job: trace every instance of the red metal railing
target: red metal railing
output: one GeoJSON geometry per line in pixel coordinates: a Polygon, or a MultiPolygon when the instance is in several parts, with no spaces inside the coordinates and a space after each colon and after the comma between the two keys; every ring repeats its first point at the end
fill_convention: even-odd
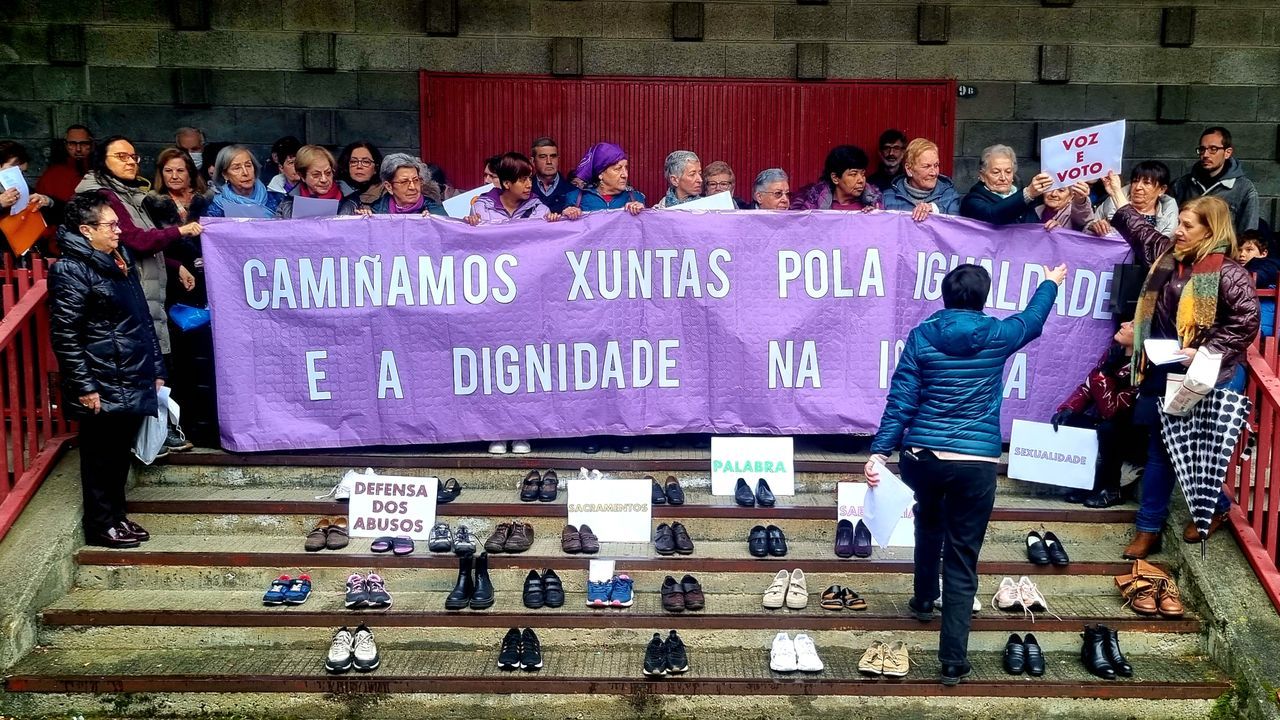
{"type": "MultiPolygon", "coordinates": [[[[1280,546],[1277,541],[1280,523],[1280,449],[1277,434],[1280,430],[1280,353],[1277,336],[1280,326],[1280,317],[1276,317],[1269,337],[1260,337],[1258,345],[1249,349],[1246,367],[1247,381],[1246,392],[1252,401],[1251,414],[1227,474],[1226,491],[1235,501],[1229,514],[1229,521],[1241,547],[1273,605],[1280,611],[1280,546]]],[[[1278,294],[1276,289],[1259,289],[1258,294],[1261,299],[1274,301],[1278,294]]]]}
{"type": "Polygon", "coordinates": [[[6,253],[0,263],[0,368],[5,379],[0,385],[0,412],[4,415],[0,427],[0,442],[5,458],[5,474],[0,479],[0,540],[4,537],[56,463],[61,452],[73,435],[73,430],[58,407],[56,362],[52,352],[46,303],[48,260],[32,257],[27,268],[17,267],[13,257],[6,253]]]}

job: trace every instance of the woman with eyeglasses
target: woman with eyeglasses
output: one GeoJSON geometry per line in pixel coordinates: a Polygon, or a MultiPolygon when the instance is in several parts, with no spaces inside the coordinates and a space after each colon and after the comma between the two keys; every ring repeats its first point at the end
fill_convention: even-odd
{"type": "Polygon", "coordinates": [[[230,216],[267,218],[273,215],[283,196],[270,190],[258,179],[259,163],[247,146],[234,144],[225,147],[218,152],[213,168],[215,193],[207,213],[208,217],[223,217],[230,216]]]}
{"type": "Polygon", "coordinates": [[[1026,188],[1017,187],[1017,160],[1015,151],[1007,145],[996,144],[984,149],[981,156],[979,175],[980,179],[963,198],[960,207],[960,215],[996,225],[1024,223],[1042,223],[1037,207],[1045,202],[1043,196],[1053,184],[1051,176],[1046,173],[1037,174],[1026,188]]]}
{"type": "Polygon", "coordinates": [[[826,158],[822,175],[817,181],[802,188],[792,195],[791,210],[819,210],[823,209],[853,211],[866,211],[883,208],[883,200],[879,190],[867,182],[868,157],[861,148],[851,145],[840,145],[831,149],[826,158]]]}
{"type": "Polygon", "coordinates": [[[49,269],[49,317],[52,348],[58,363],[66,411],[79,422],[79,433],[84,535],[87,543],[117,549],[132,548],[150,539],[149,533],[126,516],[125,488],[129,476],[131,449],[144,417],[158,412],[157,389],[165,383],[166,371],[133,254],[121,242],[127,214],[114,211],[118,203],[105,192],[94,191],[75,194],[66,206],[64,223],[57,231],[62,258],[49,269]]]}
{"type": "Polygon", "coordinates": [[[753,196],[755,200],[753,208],[769,210],[788,210],[790,206],[790,195],[789,178],[786,172],[779,168],[769,168],[760,172],[755,179],[753,196]]]}
{"type": "Polygon", "coordinates": [[[380,214],[403,215],[447,215],[439,199],[439,187],[428,177],[426,165],[418,159],[405,153],[392,153],[382,160],[379,175],[386,192],[370,206],[363,207],[349,197],[339,206],[339,215],[367,215],[380,214]]]}
{"type": "Polygon", "coordinates": [[[352,189],[344,198],[344,203],[349,200],[359,207],[370,207],[386,193],[385,185],[380,181],[379,174],[383,155],[377,147],[367,141],[356,141],[344,147],[338,157],[338,175],[340,182],[344,183],[352,189]]]}
{"type": "MultiPolygon", "coordinates": [[[[298,150],[295,160],[295,166],[301,180],[279,203],[275,212],[275,218],[288,219],[293,217],[294,198],[301,197],[336,201],[339,204],[343,198],[351,193],[351,189],[335,177],[335,159],[327,149],[317,145],[306,145],[298,150]]],[[[338,205],[334,204],[334,213],[337,214],[338,205]]]]}
{"type": "Polygon", "coordinates": [[[728,191],[737,209],[751,209],[751,204],[739,199],[735,194],[735,175],[730,165],[726,162],[717,160],[707,165],[703,170],[703,197],[709,196],[728,191]]]}

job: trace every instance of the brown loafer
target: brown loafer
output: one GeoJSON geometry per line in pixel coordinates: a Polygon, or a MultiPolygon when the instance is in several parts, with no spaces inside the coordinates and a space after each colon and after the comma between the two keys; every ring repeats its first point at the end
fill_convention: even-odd
{"type": "Polygon", "coordinates": [[[569,554],[576,554],[582,551],[581,539],[578,529],[572,525],[566,525],[562,532],[562,551],[569,554]]]}
{"type": "Polygon", "coordinates": [[[499,523],[493,532],[485,542],[484,547],[487,552],[494,553],[501,553],[512,529],[513,523],[499,523]]]}
{"type": "Polygon", "coordinates": [[[534,537],[534,532],[532,526],[527,523],[513,523],[508,537],[503,546],[503,550],[508,553],[518,553],[526,551],[531,547],[534,537]]]}
{"type": "Polygon", "coordinates": [[[328,516],[322,516],[317,521],[312,530],[307,534],[304,545],[305,552],[315,552],[326,548],[327,531],[332,524],[332,518],[328,516]]]}
{"type": "Polygon", "coordinates": [[[581,552],[588,554],[594,554],[599,552],[600,548],[600,544],[598,538],[588,525],[584,524],[579,527],[579,535],[581,546],[581,552]]]}
{"type": "MultiPolygon", "coordinates": [[[[1183,539],[1186,543],[1191,544],[1200,542],[1199,531],[1194,522],[1189,522],[1184,529],[1183,539]]],[[[1211,536],[1223,525],[1227,518],[1227,513],[1218,513],[1213,515],[1207,531],[1207,537],[1211,536]]]]}
{"type": "Polygon", "coordinates": [[[334,516],[326,536],[325,547],[330,550],[338,550],[344,548],[349,544],[348,527],[348,518],[340,516],[334,516]]]}

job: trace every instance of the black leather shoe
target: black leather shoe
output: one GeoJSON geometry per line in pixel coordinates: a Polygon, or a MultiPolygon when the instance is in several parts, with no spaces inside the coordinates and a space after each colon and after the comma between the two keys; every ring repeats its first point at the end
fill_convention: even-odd
{"type": "Polygon", "coordinates": [[[922,622],[931,622],[934,617],[934,601],[920,602],[914,597],[908,600],[908,605],[909,609],[915,618],[922,622]]]}
{"type": "Polygon", "coordinates": [[[647,476],[651,481],[651,501],[652,505],[663,505],[667,503],[667,497],[665,491],[652,476],[647,476]]]}
{"type": "Polygon", "coordinates": [[[749,552],[753,557],[762,558],[768,556],[767,545],[767,534],[765,526],[757,525],[750,530],[747,543],[749,552]]]}
{"type": "Polygon", "coordinates": [[[526,608],[535,609],[541,608],[545,605],[544,590],[542,579],[536,570],[531,570],[526,577],[523,590],[522,601],[526,608]]]}
{"type": "Polygon", "coordinates": [[[1104,489],[1092,494],[1083,501],[1083,506],[1094,509],[1102,509],[1112,507],[1124,503],[1126,499],[1124,494],[1121,490],[1104,489]]]}
{"type": "Polygon", "coordinates": [[[1042,676],[1045,672],[1045,660],[1043,652],[1037,640],[1033,634],[1028,633],[1023,639],[1026,658],[1026,670],[1029,675],[1036,677],[1042,676]]]}
{"type": "Polygon", "coordinates": [[[551,608],[557,608],[563,606],[565,600],[565,596],[561,580],[553,570],[547,569],[541,576],[545,606],[551,608]]]}
{"type": "Polygon", "coordinates": [[[747,484],[744,478],[738,478],[735,488],[734,497],[737,504],[744,507],[754,507],[756,499],[750,488],[747,484]]]}
{"type": "Polygon", "coordinates": [[[845,558],[853,557],[854,547],[854,526],[848,519],[843,519],[837,522],[835,541],[835,553],[838,557],[845,558]]]}
{"type": "Polygon", "coordinates": [[[1091,491],[1077,489],[1068,492],[1064,498],[1064,501],[1073,504],[1081,504],[1091,495],[1091,491]]]}
{"type": "Polygon", "coordinates": [[[776,501],[776,497],[772,492],[767,482],[764,478],[760,478],[757,482],[755,492],[757,504],[763,507],[773,507],[776,501]]]}
{"type": "Polygon", "coordinates": [[[664,490],[667,502],[673,506],[682,506],[685,502],[685,495],[682,487],[675,476],[669,475],[665,480],[665,486],[664,490]]]}
{"type": "Polygon", "coordinates": [[[954,665],[944,664],[941,669],[940,680],[943,685],[950,687],[957,685],[962,679],[969,676],[972,671],[971,665],[967,663],[961,665],[954,665]]]}
{"type": "Polygon", "coordinates": [[[1091,674],[1104,679],[1112,680],[1116,678],[1116,672],[1108,659],[1105,651],[1104,634],[1100,626],[1086,625],[1084,629],[1081,656],[1082,663],[1091,674]]]}
{"type": "Polygon", "coordinates": [[[481,554],[474,562],[474,589],[469,602],[469,607],[474,610],[490,608],[494,603],[494,589],[488,573],[488,552],[481,554]]]}
{"type": "Polygon", "coordinates": [[[1019,635],[1011,634],[1004,649],[1003,658],[1003,665],[1006,672],[1012,675],[1021,675],[1027,667],[1027,649],[1019,635]]]}
{"type": "Polygon", "coordinates": [[[1070,563],[1069,557],[1062,543],[1053,532],[1046,532],[1043,537],[1045,548],[1049,558],[1053,565],[1061,567],[1066,566],[1070,563]]]}
{"type": "Polygon", "coordinates": [[[151,536],[147,530],[137,523],[126,517],[121,523],[128,532],[136,537],[140,542],[148,542],[151,536]]]}
{"type": "Polygon", "coordinates": [[[692,553],[694,548],[692,541],[685,527],[682,523],[676,522],[671,524],[671,530],[673,535],[675,552],[682,555],[687,555],[692,553]]]}
{"type": "Polygon", "coordinates": [[[86,533],[86,543],[93,545],[115,549],[126,549],[139,547],[141,540],[121,526],[117,525],[97,532],[86,533]]]}
{"type": "Polygon", "coordinates": [[[872,537],[869,529],[863,521],[859,520],[855,527],[854,533],[853,554],[859,558],[867,558],[871,556],[872,552],[872,537]]]}
{"type": "Polygon", "coordinates": [[[655,550],[661,555],[671,555],[675,553],[675,541],[673,532],[671,526],[666,523],[659,524],[655,531],[654,542],[655,550]]]}
{"type": "Polygon", "coordinates": [[[787,546],[784,533],[780,528],[774,525],[769,525],[766,529],[766,544],[769,555],[776,557],[784,557],[787,553],[787,546]]]}
{"type": "Polygon", "coordinates": [[[1042,536],[1037,531],[1032,531],[1027,534],[1026,539],[1027,548],[1026,553],[1029,561],[1037,565],[1049,565],[1051,561],[1042,536]]]}
{"type": "Polygon", "coordinates": [[[614,447],[617,453],[624,454],[629,454],[633,452],[633,447],[629,444],[620,444],[614,447]]]}
{"type": "Polygon", "coordinates": [[[558,477],[554,470],[547,470],[543,475],[541,484],[537,499],[541,502],[553,502],[557,499],[559,482],[558,477]]]}
{"type": "Polygon", "coordinates": [[[531,502],[537,500],[541,487],[542,480],[541,475],[537,470],[530,470],[523,479],[519,497],[522,502],[531,502]]]}
{"type": "Polygon", "coordinates": [[[455,586],[448,596],[445,605],[446,610],[461,610],[467,608],[474,590],[474,583],[472,578],[473,556],[468,555],[459,558],[459,574],[455,586]]]}
{"type": "Polygon", "coordinates": [[[1104,626],[1098,626],[1104,634],[1104,650],[1108,660],[1117,674],[1126,677],[1133,677],[1133,668],[1121,652],[1118,640],[1118,631],[1104,626]]]}
{"type": "Polygon", "coordinates": [[[599,444],[595,442],[587,444],[583,446],[583,452],[586,454],[597,454],[600,450],[599,444]]]}

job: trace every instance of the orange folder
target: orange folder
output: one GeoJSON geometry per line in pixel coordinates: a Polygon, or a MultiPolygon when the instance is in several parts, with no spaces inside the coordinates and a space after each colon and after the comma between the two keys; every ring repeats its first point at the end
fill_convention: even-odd
{"type": "Polygon", "coordinates": [[[46,223],[40,211],[34,208],[29,207],[20,213],[12,214],[0,219],[0,230],[4,235],[12,252],[18,256],[24,255],[31,249],[46,227],[46,223]]]}

